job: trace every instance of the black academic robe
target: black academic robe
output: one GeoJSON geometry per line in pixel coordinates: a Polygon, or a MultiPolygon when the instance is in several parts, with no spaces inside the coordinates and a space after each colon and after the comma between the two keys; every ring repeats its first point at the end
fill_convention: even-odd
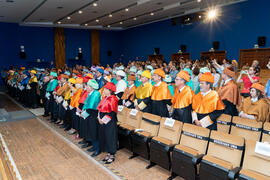
{"type": "Polygon", "coordinates": [[[98,111],[96,110],[91,109],[87,109],[86,112],[90,115],[85,119],[87,123],[86,132],[86,141],[94,141],[98,139],[98,131],[99,123],[97,119],[98,113],[98,111]]]}
{"type": "Polygon", "coordinates": [[[192,115],[191,117],[192,106],[190,105],[184,108],[182,108],[174,109],[172,116],[173,119],[178,120],[184,123],[190,123],[191,125],[192,121],[192,115]]]}
{"type": "Polygon", "coordinates": [[[225,114],[227,114],[233,116],[238,116],[238,111],[236,107],[237,106],[232,103],[226,100],[222,100],[225,106],[224,113],[225,114]]]}

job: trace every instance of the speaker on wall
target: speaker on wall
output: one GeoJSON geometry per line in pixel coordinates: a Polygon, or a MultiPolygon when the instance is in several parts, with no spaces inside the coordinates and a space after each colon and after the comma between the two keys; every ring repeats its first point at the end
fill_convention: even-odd
{"type": "Polygon", "coordinates": [[[112,56],[112,51],[110,50],[107,51],[107,56],[112,56]]]}
{"type": "Polygon", "coordinates": [[[213,48],[216,50],[218,50],[220,45],[220,42],[218,41],[214,41],[213,44],[213,48]]]}
{"type": "Polygon", "coordinates": [[[159,55],[160,53],[160,48],[154,48],[155,54],[159,55]]]}
{"type": "Polygon", "coordinates": [[[176,18],[172,18],[171,20],[171,24],[172,26],[176,26],[178,22],[178,19],[176,18]]]}
{"type": "Polygon", "coordinates": [[[180,47],[180,48],[182,52],[186,52],[187,47],[185,46],[187,45],[182,44],[180,47]]]}
{"type": "Polygon", "coordinates": [[[26,53],[24,52],[20,52],[19,57],[20,55],[20,59],[25,59],[26,57],[26,53]]]}
{"type": "Polygon", "coordinates": [[[78,54],[78,59],[80,59],[81,60],[83,56],[83,55],[80,51],[78,54]]]}
{"type": "Polygon", "coordinates": [[[262,36],[258,37],[258,45],[261,46],[265,46],[266,44],[266,37],[265,36],[262,36]]]}

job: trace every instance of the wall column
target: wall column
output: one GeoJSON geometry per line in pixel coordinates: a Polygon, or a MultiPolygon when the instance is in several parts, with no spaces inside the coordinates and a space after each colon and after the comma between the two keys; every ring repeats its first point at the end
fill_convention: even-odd
{"type": "Polygon", "coordinates": [[[64,66],[65,62],[65,39],[64,28],[54,28],[54,41],[55,57],[55,64],[56,68],[62,68],[64,66]]]}
{"type": "Polygon", "coordinates": [[[92,60],[92,65],[95,64],[99,64],[100,62],[100,53],[99,55],[100,51],[100,46],[99,31],[97,30],[91,30],[91,44],[92,54],[91,52],[92,60]]]}

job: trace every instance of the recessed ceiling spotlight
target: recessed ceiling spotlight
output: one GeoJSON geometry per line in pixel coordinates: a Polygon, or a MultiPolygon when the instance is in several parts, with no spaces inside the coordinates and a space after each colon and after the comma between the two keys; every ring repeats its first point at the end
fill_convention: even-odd
{"type": "Polygon", "coordinates": [[[97,20],[96,18],[96,22],[99,22],[98,18],[97,20]]]}
{"type": "Polygon", "coordinates": [[[97,3],[93,3],[94,8],[95,7],[99,5],[97,3]]]}
{"type": "Polygon", "coordinates": [[[197,16],[199,17],[200,20],[202,16],[201,15],[197,16]]]}
{"type": "Polygon", "coordinates": [[[198,3],[202,2],[200,1],[202,0],[197,0],[198,3]]]}
{"type": "Polygon", "coordinates": [[[120,22],[120,24],[123,24],[123,22],[120,22]]]}
{"type": "Polygon", "coordinates": [[[133,20],[137,20],[136,16],[135,18],[134,16],[133,20]]]}
{"type": "Polygon", "coordinates": [[[59,24],[61,24],[61,21],[56,22],[59,24]]]}
{"type": "Polygon", "coordinates": [[[109,28],[112,26],[108,25],[106,26],[109,28]]]}
{"type": "Polygon", "coordinates": [[[87,22],[85,25],[86,26],[88,26],[87,22]]]}
{"type": "Polygon", "coordinates": [[[150,13],[151,16],[155,15],[153,14],[155,13],[150,13]]]}
{"type": "Polygon", "coordinates": [[[67,19],[70,20],[72,18],[68,16],[67,19]]]}
{"type": "Polygon", "coordinates": [[[79,9],[78,13],[81,14],[84,12],[80,10],[79,9]]]}
{"type": "Polygon", "coordinates": [[[130,10],[127,8],[124,10],[127,12],[130,10]]]}
{"type": "Polygon", "coordinates": [[[109,17],[112,17],[112,14],[109,14],[109,17]]]}

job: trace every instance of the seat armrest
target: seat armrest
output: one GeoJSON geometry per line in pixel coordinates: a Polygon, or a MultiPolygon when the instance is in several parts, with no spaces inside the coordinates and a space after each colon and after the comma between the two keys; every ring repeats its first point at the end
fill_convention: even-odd
{"type": "Polygon", "coordinates": [[[198,155],[193,157],[192,159],[192,163],[195,165],[199,164],[201,161],[204,155],[205,154],[200,154],[198,155]]]}
{"type": "Polygon", "coordinates": [[[237,167],[229,171],[228,176],[229,179],[233,179],[237,178],[241,169],[240,167],[237,167]]]}

